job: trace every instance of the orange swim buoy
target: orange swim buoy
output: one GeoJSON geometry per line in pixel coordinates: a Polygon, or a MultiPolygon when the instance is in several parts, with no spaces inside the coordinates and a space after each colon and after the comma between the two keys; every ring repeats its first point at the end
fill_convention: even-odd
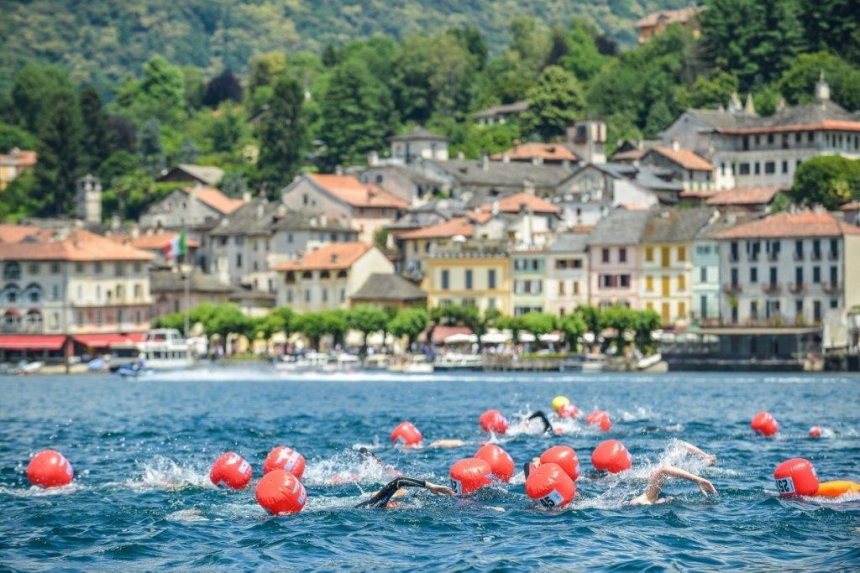
{"type": "Polygon", "coordinates": [[[594,410],[586,419],[587,424],[598,426],[603,432],[609,431],[612,425],[611,420],[607,412],[602,410],[594,410]]]}
{"type": "Polygon", "coordinates": [[[525,483],[525,490],[529,498],[548,508],[562,507],[570,503],[576,494],[576,487],[574,482],[560,466],[554,463],[546,463],[539,466],[531,471],[525,483]]]}
{"type": "Polygon", "coordinates": [[[817,438],[821,437],[822,431],[821,433],[821,428],[818,426],[814,426],[810,428],[808,435],[811,437],[817,438]]]}
{"type": "Polygon", "coordinates": [[[607,440],[598,445],[592,453],[592,462],[594,467],[599,470],[603,470],[613,474],[632,468],[632,456],[624,445],[619,440],[607,440]]]}
{"type": "Polygon", "coordinates": [[[844,480],[835,481],[821,482],[815,495],[819,496],[836,497],[846,494],[856,493],[860,493],[860,483],[844,480]]]}
{"type": "Polygon", "coordinates": [[[256,489],[256,498],[260,506],[275,515],[298,513],[304,508],[307,498],[306,490],[296,476],[282,469],[275,469],[266,474],[259,482],[256,489]]]}
{"type": "Polygon", "coordinates": [[[479,416],[479,423],[483,431],[488,433],[493,432],[499,434],[505,434],[508,428],[509,424],[507,420],[499,410],[488,410],[479,416]]]}
{"type": "Polygon", "coordinates": [[[30,461],[27,468],[27,476],[32,485],[48,488],[64,486],[70,484],[74,476],[73,468],[66,458],[61,454],[53,450],[45,450],[36,454],[30,461]]]}
{"type": "Polygon", "coordinates": [[[390,438],[392,442],[401,444],[405,446],[414,447],[419,446],[423,438],[423,435],[411,422],[405,421],[399,424],[393,431],[390,438]]]}
{"type": "Polygon", "coordinates": [[[541,454],[540,459],[541,464],[554,463],[560,467],[573,481],[576,481],[580,475],[580,465],[577,454],[573,448],[564,445],[560,445],[550,448],[541,454]]]}
{"type": "Polygon", "coordinates": [[[268,455],[264,463],[263,471],[264,475],[276,469],[282,469],[293,474],[296,478],[301,478],[306,467],[306,460],[300,453],[286,446],[277,446],[268,455]]]}
{"type": "Polygon", "coordinates": [[[515,463],[509,454],[503,449],[497,445],[493,444],[487,444],[482,447],[475,453],[474,458],[487,461],[494,476],[502,482],[508,482],[515,472],[515,463]]]}
{"type": "Polygon", "coordinates": [[[249,463],[236,453],[228,452],[221,455],[213,464],[210,471],[210,480],[217,486],[225,486],[231,489],[237,490],[246,487],[250,481],[252,476],[252,469],[249,463]]]}
{"type": "Polygon", "coordinates": [[[755,415],[750,424],[751,428],[758,433],[765,436],[772,436],[777,433],[779,427],[778,423],[769,412],[763,411],[755,415]]]}
{"type": "Polygon", "coordinates": [[[472,458],[456,461],[451,467],[449,473],[451,481],[451,488],[459,495],[467,495],[485,486],[490,485],[493,481],[493,474],[489,463],[482,459],[472,458]]]}
{"type": "Polygon", "coordinates": [[[792,458],[781,463],[775,470],[773,475],[775,480],[778,494],[782,497],[788,497],[800,495],[805,496],[815,496],[819,489],[819,482],[813,464],[808,460],[801,458],[792,458]]]}
{"type": "Polygon", "coordinates": [[[571,404],[567,404],[555,410],[557,414],[560,418],[574,418],[578,415],[579,409],[575,405],[571,404]]]}

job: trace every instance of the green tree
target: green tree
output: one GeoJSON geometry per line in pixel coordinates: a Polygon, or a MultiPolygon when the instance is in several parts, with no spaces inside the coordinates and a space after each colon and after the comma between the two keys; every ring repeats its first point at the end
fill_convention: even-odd
{"type": "Polygon", "coordinates": [[[148,174],[154,177],[158,177],[162,173],[166,166],[166,162],[161,135],[161,123],[156,119],[150,119],[141,127],[138,138],[138,148],[141,159],[141,164],[148,174]]]}
{"type": "Polygon", "coordinates": [[[527,92],[529,107],[522,115],[521,119],[524,133],[535,133],[544,141],[565,135],[567,127],[572,125],[585,108],[585,100],[582,89],[574,75],[557,66],[550,66],[542,72],[536,85],[527,92]]]}
{"type": "Polygon", "coordinates": [[[42,193],[37,193],[38,185],[35,173],[26,171],[14,179],[0,194],[0,221],[7,223],[15,223],[25,217],[30,217],[42,213],[48,212],[50,197],[44,197],[42,193]]]}
{"type": "Polygon", "coordinates": [[[117,103],[130,118],[142,123],[151,118],[167,123],[172,123],[181,117],[185,108],[185,80],[180,69],[173,66],[163,56],[154,56],[143,65],[143,78],[139,81],[128,79],[117,91],[117,103]]]}
{"type": "Polygon", "coordinates": [[[209,336],[217,334],[225,345],[229,335],[234,334],[244,336],[250,340],[254,339],[256,334],[254,330],[255,325],[253,320],[242,313],[241,309],[237,306],[233,304],[224,304],[218,306],[216,310],[205,324],[206,331],[209,336]]]}
{"type": "Polygon", "coordinates": [[[741,90],[746,91],[762,86],[778,78],[790,65],[804,45],[804,32],[800,17],[800,4],[798,0],[707,0],[700,18],[704,47],[703,56],[712,67],[732,72],[737,76],[741,90]]]}
{"type": "Polygon", "coordinates": [[[82,173],[85,162],[82,145],[84,133],[76,95],[71,89],[54,92],[50,95],[44,110],[37,123],[37,132],[40,143],[38,147],[39,160],[35,168],[39,189],[52,194],[49,204],[50,213],[42,213],[58,216],[72,213],[77,179],[82,173]]]}
{"type": "Polygon", "coordinates": [[[370,333],[383,331],[387,329],[388,317],[386,313],[383,309],[370,305],[362,304],[356,306],[348,312],[346,319],[346,324],[348,328],[361,332],[363,336],[361,354],[366,356],[367,348],[367,338],[370,333]]]}
{"type": "Polygon", "coordinates": [[[271,338],[274,334],[282,332],[288,338],[292,334],[295,324],[297,324],[298,315],[289,306],[282,306],[277,308],[271,313],[264,317],[262,321],[258,324],[258,330],[267,338],[271,338]]]}
{"type": "Polygon", "coordinates": [[[817,0],[813,1],[801,2],[801,20],[804,26],[807,49],[813,51],[832,52],[860,67],[860,20],[858,20],[856,3],[851,0],[817,0]]]}
{"type": "Polygon", "coordinates": [[[556,325],[556,318],[554,314],[543,312],[529,312],[522,317],[523,328],[535,336],[536,338],[552,332],[556,325]]]}
{"type": "Polygon", "coordinates": [[[203,98],[203,105],[213,108],[217,108],[223,101],[230,100],[237,102],[242,102],[243,90],[238,78],[230,70],[226,70],[209,81],[206,85],[205,92],[203,98]]]}
{"type": "Polygon", "coordinates": [[[104,189],[110,189],[115,179],[128,174],[134,171],[138,168],[138,162],[137,158],[126,150],[119,150],[110,155],[99,167],[96,173],[100,179],[104,189]]]}
{"type": "Polygon", "coordinates": [[[652,349],[652,335],[654,331],[660,329],[662,325],[662,320],[659,314],[651,310],[647,310],[637,312],[634,328],[636,335],[636,346],[643,351],[652,349]]]}
{"type": "Polygon", "coordinates": [[[183,141],[177,156],[177,162],[183,164],[195,164],[197,161],[201,154],[201,149],[197,146],[192,138],[186,137],[183,141]]]}
{"type": "Polygon", "coordinates": [[[321,337],[328,333],[325,316],[319,312],[308,312],[302,314],[297,317],[294,323],[294,327],[297,332],[301,332],[309,341],[310,348],[318,351],[321,337]]]}
{"type": "Polygon", "coordinates": [[[34,135],[23,129],[12,125],[0,122],[0,152],[5,153],[14,148],[32,150],[36,148],[38,141],[34,135]]]}
{"type": "Polygon", "coordinates": [[[83,127],[82,145],[86,159],[84,166],[84,170],[95,173],[103,162],[111,155],[113,146],[112,133],[107,115],[102,108],[102,102],[97,90],[91,86],[86,86],[79,96],[79,104],[83,127]]]}
{"type": "Polygon", "coordinates": [[[597,40],[600,32],[588,22],[580,18],[575,18],[567,37],[568,53],[562,57],[558,63],[567,70],[575,75],[580,82],[588,82],[604,68],[612,62],[612,58],[601,53],[597,45],[597,40]]]}
{"type": "Polygon", "coordinates": [[[603,312],[598,306],[585,305],[578,307],[576,312],[581,315],[588,328],[588,332],[590,332],[597,336],[603,331],[606,326],[603,312]]]}
{"type": "Polygon", "coordinates": [[[815,86],[823,74],[830,87],[831,93],[831,99],[849,110],[860,110],[860,70],[837,56],[829,53],[818,52],[807,54],[801,54],[783,74],[778,83],[778,89],[789,104],[801,104],[813,102],[815,94],[815,86]]]}
{"type": "Polygon", "coordinates": [[[241,198],[247,189],[247,185],[245,177],[241,173],[229,172],[224,174],[224,176],[218,187],[222,192],[229,197],[236,198],[241,198]]]}
{"type": "Polygon", "coordinates": [[[50,104],[55,93],[69,93],[73,88],[67,75],[57,67],[51,66],[40,66],[31,64],[26,66],[17,74],[10,94],[13,111],[18,126],[32,133],[38,133],[38,125],[43,115],[50,110],[50,104]]]}
{"type": "Polygon", "coordinates": [[[703,76],[696,79],[692,87],[692,106],[699,109],[715,108],[721,105],[727,106],[730,98],[733,93],[737,93],[739,88],[737,78],[730,73],[720,69],[714,69],[707,76],[703,76]]]}
{"type": "Polygon", "coordinates": [[[412,308],[399,311],[395,317],[390,320],[387,327],[389,332],[397,337],[407,336],[407,351],[411,349],[418,336],[428,327],[430,320],[426,310],[419,308],[412,308]]]}
{"type": "Polygon", "coordinates": [[[791,192],[792,198],[798,203],[808,205],[820,204],[832,211],[850,200],[860,198],[860,161],[847,159],[841,156],[819,156],[803,162],[797,170],[791,192]]]}
{"type": "Polygon", "coordinates": [[[515,344],[519,339],[520,332],[527,330],[524,322],[523,317],[501,316],[496,322],[497,328],[504,330],[510,330],[512,334],[512,338],[515,344]]]}
{"type": "Polygon", "coordinates": [[[300,170],[307,134],[302,109],[305,94],[298,82],[293,77],[283,76],[277,80],[268,109],[259,125],[260,151],[257,163],[257,173],[258,183],[265,185],[272,198],[285,186],[289,184],[300,170]]]}
{"type": "Polygon", "coordinates": [[[563,316],[558,322],[559,329],[564,333],[565,342],[569,350],[575,350],[577,345],[577,341],[588,331],[588,327],[580,313],[575,312],[563,316]]]}

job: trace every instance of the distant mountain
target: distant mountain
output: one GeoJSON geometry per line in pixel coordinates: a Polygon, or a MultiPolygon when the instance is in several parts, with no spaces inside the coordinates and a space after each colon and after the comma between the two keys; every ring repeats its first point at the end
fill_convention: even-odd
{"type": "Polygon", "coordinates": [[[175,64],[199,67],[209,77],[226,68],[243,73],[251,56],[261,52],[307,50],[319,54],[327,43],[340,44],[379,33],[399,38],[411,34],[437,31],[468,24],[480,28],[491,51],[498,54],[508,42],[508,24],[513,16],[532,16],[550,25],[567,23],[575,16],[591,19],[608,35],[623,45],[634,45],[637,34],[635,22],[649,12],[690,5],[689,0],[175,0],[0,0],[0,91],[8,89],[16,72],[29,62],[56,63],[69,70],[76,79],[104,89],[129,74],[139,74],[142,64],[154,54],[161,54],[175,64]]]}

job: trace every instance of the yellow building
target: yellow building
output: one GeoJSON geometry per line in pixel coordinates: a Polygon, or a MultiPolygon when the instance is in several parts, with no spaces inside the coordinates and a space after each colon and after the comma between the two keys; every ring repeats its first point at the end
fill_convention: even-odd
{"type": "Polygon", "coordinates": [[[649,219],[642,237],[641,280],[640,300],[644,310],[651,310],[660,314],[663,325],[667,327],[677,326],[682,327],[689,324],[692,305],[692,250],[693,242],[699,231],[709,224],[716,212],[708,208],[655,211],[649,219]]]}
{"type": "Polygon", "coordinates": [[[32,169],[37,161],[37,155],[35,151],[13,149],[7,154],[0,154],[0,191],[4,190],[6,187],[26,169],[32,169]]]}
{"type": "Polygon", "coordinates": [[[649,14],[637,22],[636,27],[639,29],[640,35],[638,40],[639,44],[644,44],[654,37],[663,33],[670,26],[674,24],[678,24],[687,28],[696,39],[700,36],[700,31],[698,23],[698,15],[701,11],[701,7],[691,7],[675,10],[666,10],[649,14]]]}
{"type": "Polygon", "coordinates": [[[476,305],[483,314],[490,309],[497,309],[505,314],[509,310],[511,291],[508,254],[498,244],[462,243],[453,245],[449,249],[431,251],[424,259],[424,278],[421,286],[423,291],[427,293],[428,308],[449,305],[467,306],[476,305]]]}

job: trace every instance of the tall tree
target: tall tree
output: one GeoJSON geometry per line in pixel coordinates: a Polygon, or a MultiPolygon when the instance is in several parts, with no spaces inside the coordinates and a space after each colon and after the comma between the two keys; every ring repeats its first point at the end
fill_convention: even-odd
{"type": "Polygon", "coordinates": [[[81,174],[86,160],[84,156],[82,143],[84,135],[80,112],[76,95],[70,88],[53,93],[45,103],[45,108],[38,121],[37,132],[40,143],[38,148],[39,158],[36,168],[37,180],[42,193],[52,193],[52,201],[48,204],[53,215],[71,214],[76,190],[76,180],[81,174]]]}
{"type": "Polygon", "coordinates": [[[585,107],[585,98],[579,83],[574,75],[558,66],[550,66],[543,71],[537,83],[527,94],[528,108],[521,118],[524,133],[535,133],[544,141],[564,135],[567,127],[573,124],[577,117],[581,115],[585,107]]]}
{"type": "Polygon", "coordinates": [[[346,323],[348,328],[361,332],[363,336],[363,340],[361,353],[364,355],[367,351],[367,339],[368,335],[374,332],[379,332],[387,329],[388,317],[386,313],[383,309],[371,305],[363,304],[355,307],[348,312],[346,319],[346,323]]]}
{"type": "Polygon", "coordinates": [[[268,189],[268,193],[273,196],[293,180],[294,176],[299,172],[306,143],[307,132],[303,115],[304,92],[300,84],[290,76],[283,76],[277,80],[269,107],[259,125],[260,152],[257,164],[257,181],[268,189]]]}
{"type": "Polygon", "coordinates": [[[819,52],[808,54],[801,54],[779,80],[778,87],[779,91],[786,99],[789,104],[800,104],[812,102],[815,94],[815,86],[822,74],[830,86],[831,99],[851,111],[860,110],[860,68],[855,67],[836,55],[824,52],[819,52]]]}
{"type": "Polygon", "coordinates": [[[797,170],[791,194],[793,199],[799,203],[809,205],[820,204],[832,210],[853,199],[860,199],[860,161],[847,159],[841,156],[821,156],[804,161],[797,170]]]}
{"type": "Polygon", "coordinates": [[[860,66],[860,22],[856,0],[817,0],[801,2],[801,6],[807,49],[814,50],[829,51],[851,62],[855,65],[860,66]]]}
{"type": "Polygon", "coordinates": [[[98,168],[111,154],[114,145],[113,134],[108,117],[103,108],[101,98],[97,90],[91,86],[86,86],[79,96],[79,104],[83,127],[82,145],[85,157],[84,170],[94,173],[98,168]]]}
{"type": "Polygon", "coordinates": [[[222,102],[226,100],[231,100],[237,102],[241,102],[243,93],[241,85],[238,78],[229,70],[225,70],[207,83],[203,100],[203,104],[209,107],[216,108],[222,102]]]}
{"type": "Polygon", "coordinates": [[[11,103],[15,117],[19,126],[32,133],[37,133],[40,118],[46,111],[53,94],[70,90],[72,86],[67,75],[57,67],[49,66],[27,65],[15,76],[15,81],[11,91],[11,103]]]}
{"type": "Polygon", "coordinates": [[[385,143],[385,139],[394,134],[397,120],[390,91],[386,86],[375,79],[362,61],[349,59],[334,68],[322,104],[323,129],[320,137],[327,148],[323,163],[325,168],[332,169],[337,165],[356,164],[364,161],[368,152],[380,149],[385,143]]]}
{"type": "Polygon", "coordinates": [[[156,119],[150,119],[141,127],[138,140],[138,148],[142,166],[151,176],[158,177],[166,167],[166,161],[161,136],[161,123],[156,119]]]}

